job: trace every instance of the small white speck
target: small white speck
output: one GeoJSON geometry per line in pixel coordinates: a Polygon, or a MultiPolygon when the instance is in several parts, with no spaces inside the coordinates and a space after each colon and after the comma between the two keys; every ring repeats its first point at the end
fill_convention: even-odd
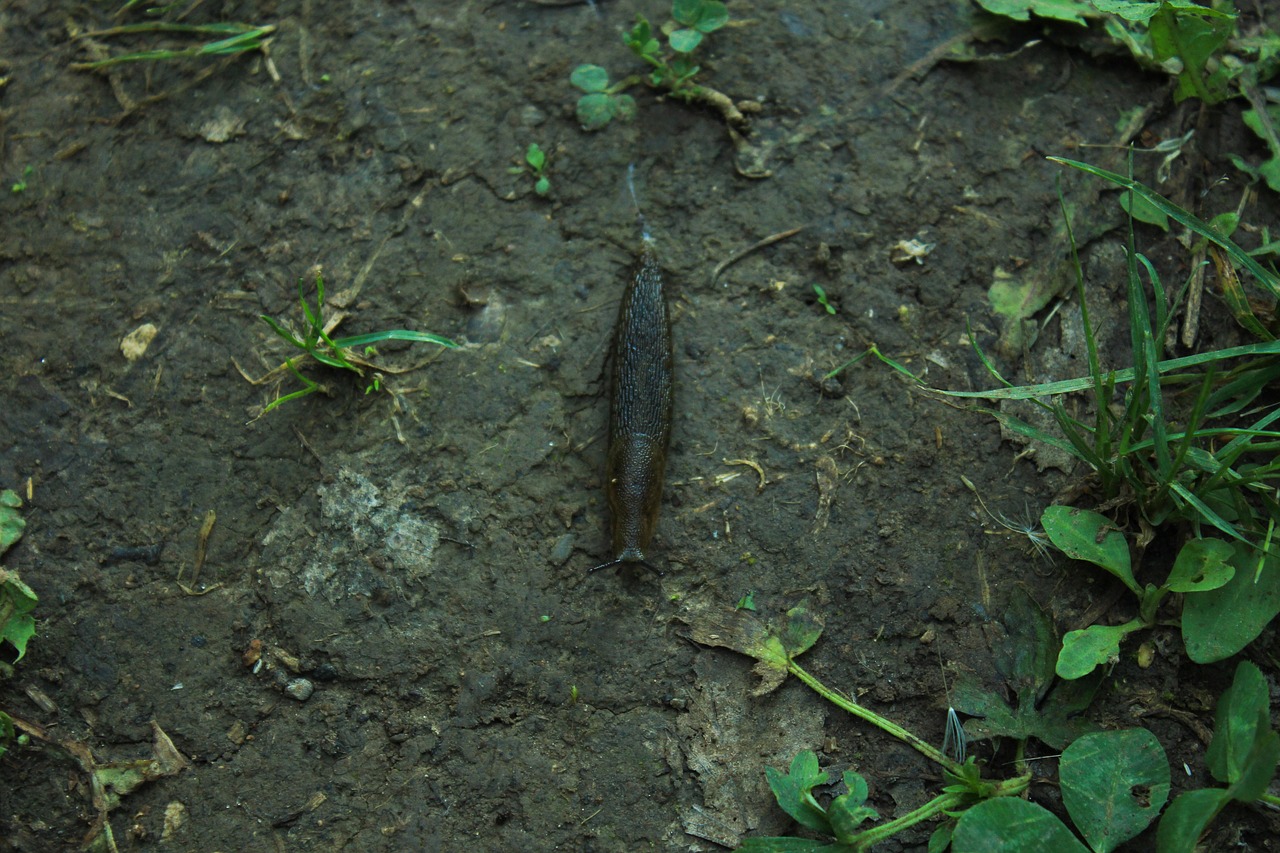
{"type": "Polygon", "coordinates": [[[177,682],[172,686],[171,690],[180,690],[184,688],[184,682],[177,682]]]}
{"type": "Polygon", "coordinates": [[[1185,772],[1188,777],[1191,777],[1192,773],[1190,768],[1188,764],[1184,762],[1183,766],[1185,772]]]}

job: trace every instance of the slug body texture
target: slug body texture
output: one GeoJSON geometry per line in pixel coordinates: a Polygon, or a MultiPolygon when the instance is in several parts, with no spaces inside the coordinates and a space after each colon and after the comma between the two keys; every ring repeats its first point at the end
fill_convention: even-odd
{"type": "Polygon", "coordinates": [[[613,561],[596,568],[623,563],[645,563],[645,551],[654,534],[659,514],[673,411],[673,360],[670,316],[658,261],[650,245],[646,242],[633,276],[623,296],[612,346],[611,403],[606,485],[612,521],[613,561]]]}

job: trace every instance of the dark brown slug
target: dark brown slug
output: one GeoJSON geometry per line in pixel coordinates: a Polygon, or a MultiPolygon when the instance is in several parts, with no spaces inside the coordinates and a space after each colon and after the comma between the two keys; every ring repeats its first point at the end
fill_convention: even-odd
{"type": "Polygon", "coordinates": [[[659,264],[647,237],[633,276],[624,293],[613,340],[611,359],[611,399],[606,487],[612,522],[612,559],[590,571],[626,563],[640,563],[650,567],[644,555],[655,531],[659,514],[673,412],[673,359],[670,317],[659,264]]]}

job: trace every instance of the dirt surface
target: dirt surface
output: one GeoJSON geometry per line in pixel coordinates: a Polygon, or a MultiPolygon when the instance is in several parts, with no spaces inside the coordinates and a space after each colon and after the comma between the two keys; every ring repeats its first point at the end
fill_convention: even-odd
{"type": "MultiPolygon", "coordinates": [[[[618,0],[595,8],[516,2],[229,3],[195,10],[192,18],[275,24],[269,55],[77,72],[92,46],[70,35],[111,25],[105,7],[17,2],[0,7],[2,147],[0,486],[30,491],[27,535],[5,560],[39,593],[39,635],[0,693],[0,707],[105,761],[150,757],[156,724],[190,765],[130,792],[109,817],[120,850],[713,850],[751,833],[787,831],[762,772],[812,748],[827,768],[864,773],[881,816],[901,815],[937,792],[939,773],[919,756],[793,683],[755,699],[749,659],[688,642],[687,623],[707,608],[729,609],[749,592],[766,620],[805,600],[826,622],[806,668],[928,739],[941,743],[948,684],[963,670],[993,681],[994,619],[1020,584],[1067,630],[1114,589],[1098,572],[1036,556],[983,513],[963,474],[996,514],[1033,517],[1074,478],[1004,440],[992,419],[931,400],[873,358],[823,379],[873,342],[938,388],[990,387],[965,329],[994,353],[999,327],[985,296],[995,276],[1062,258],[1056,187],[1099,210],[1084,258],[1105,338],[1124,341],[1120,217],[1113,194],[1044,160],[1049,153],[1114,164],[1112,144],[1202,130],[1172,180],[1210,213],[1236,206],[1240,184],[1209,187],[1234,151],[1257,155],[1231,104],[1209,115],[1170,106],[1166,80],[1048,39],[996,62],[938,62],[974,25],[972,10],[958,3],[728,4],[735,23],[711,37],[702,62],[708,84],[762,106],[742,152],[715,113],[637,91],[637,119],[588,135],[575,124],[569,73],[580,61],[635,70],[618,34],[640,11],[661,20],[666,5],[618,0]],[[606,349],[639,236],[624,179],[629,164],[671,288],[676,340],[676,418],[654,564],[663,571],[586,572],[610,555],[603,492],[606,349]],[[299,320],[295,283],[320,269],[345,308],[342,335],[407,327],[447,335],[465,346],[384,345],[378,357],[406,372],[366,378],[307,368],[328,390],[259,414],[294,378],[252,384],[291,354],[258,316],[299,320]],[[511,170],[531,141],[550,152],[548,198],[511,170]],[[747,255],[710,282],[715,265],[764,237],[802,225],[805,231],[747,255]],[[159,330],[140,358],[125,360],[120,341],[147,322],[159,330]],[[201,526],[216,513],[200,575],[193,577],[201,526]],[[772,172],[766,179],[740,176],[745,161],[772,172]],[[816,303],[811,284],[824,287],[836,315],[816,303]],[[933,247],[895,261],[906,240],[933,247]]],[[[1167,748],[1178,786],[1204,783],[1202,735],[1225,674],[1186,664],[1172,628],[1150,670],[1123,659],[1092,710],[1106,725],[1150,725],[1167,748]]],[[[0,848],[75,850],[96,818],[82,772],[60,748],[15,748],[0,764],[0,848]]],[[[1038,337],[999,364],[1012,376],[1050,380],[1083,374],[1071,307],[1038,314],[1038,337]]],[[[1274,849],[1264,818],[1232,809],[1215,827],[1217,843],[1274,849]]],[[[1149,255],[1179,281],[1187,254],[1158,231],[1140,230],[1149,255]]],[[[1210,303],[1200,333],[1206,345],[1233,340],[1230,322],[1210,303]]],[[[977,51],[1003,53],[1043,34],[1033,27],[977,51]]],[[[1251,203],[1248,220],[1276,227],[1274,198],[1251,203]]],[[[928,826],[879,849],[922,850],[928,826]]],[[[1055,808],[1056,786],[1043,784],[1031,796],[1055,808]]],[[[96,37],[116,52],[146,41],[96,37]]]]}

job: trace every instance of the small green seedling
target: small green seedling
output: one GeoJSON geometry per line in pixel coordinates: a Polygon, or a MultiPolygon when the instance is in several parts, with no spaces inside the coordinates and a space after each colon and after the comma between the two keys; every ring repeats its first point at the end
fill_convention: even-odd
{"type": "Polygon", "coordinates": [[[607,70],[597,65],[584,64],[577,67],[571,74],[570,83],[585,93],[578,101],[576,111],[578,120],[586,130],[600,130],[615,118],[628,120],[635,115],[635,99],[624,90],[639,81],[637,77],[629,77],[616,84],[611,84],[607,70]]]}
{"type": "Polygon", "coordinates": [[[15,194],[23,193],[28,187],[28,180],[34,173],[34,167],[29,165],[24,168],[21,178],[11,185],[11,191],[15,194]]]}
{"type": "Polygon", "coordinates": [[[547,156],[537,143],[530,143],[524,157],[526,166],[513,166],[508,171],[512,174],[522,174],[528,171],[535,179],[535,192],[541,196],[547,195],[551,186],[549,178],[545,173],[547,162],[547,156]]]}
{"type": "Polygon", "coordinates": [[[375,344],[390,340],[433,343],[446,348],[457,348],[457,343],[436,334],[407,330],[393,330],[333,339],[326,329],[323,317],[325,291],[323,276],[317,273],[315,284],[317,299],[314,311],[309,302],[304,279],[298,281],[298,298],[305,319],[304,334],[298,335],[279,321],[267,315],[260,316],[282,339],[304,352],[286,361],[262,379],[249,381],[259,384],[282,372],[289,371],[303,383],[303,388],[275,399],[263,409],[264,415],[288,401],[298,399],[323,388],[320,384],[304,375],[297,367],[309,357],[326,366],[351,371],[363,377],[365,369],[376,371],[371,383],[366,388],[366,394],[381,389],[381,373],[389,370],[358,355],[353,351],[363,348],[367,356],[375,344]]]}
{"type": "Polygon", "coordinates": [[[812,283],[812,288],[819,304],[824,307],[828,314],[833,315],[837,313],[836,309],[828,300],[825,290],[818,283],[812,283]]]}
{"type": "Polygon", "coordinates": [[[603,67],[587,64],[579,65],[571,75],[570,82],[585,93],[578,101],[577,110],[578,119],[586,130],[599,130],[616,118],[628,119],[635,114],[635,102],[624,90],[643,83],[688,102],[702,102],[718,110],[730,125],[741,128],[746,119],[727,95],[693,81],[701,69],[691,56],[707,35],[726,26],[730,17],[721,0],[672,0],[673,24],[662,29],[668,33],[666,50],[655,34],[654,28],[642,14],[637,14],[635,25],[623,34],[623,41],[634,54],[652,68],[647,75],[631,75],[616,83],[610,83],[608,72],[603,67]]]}

